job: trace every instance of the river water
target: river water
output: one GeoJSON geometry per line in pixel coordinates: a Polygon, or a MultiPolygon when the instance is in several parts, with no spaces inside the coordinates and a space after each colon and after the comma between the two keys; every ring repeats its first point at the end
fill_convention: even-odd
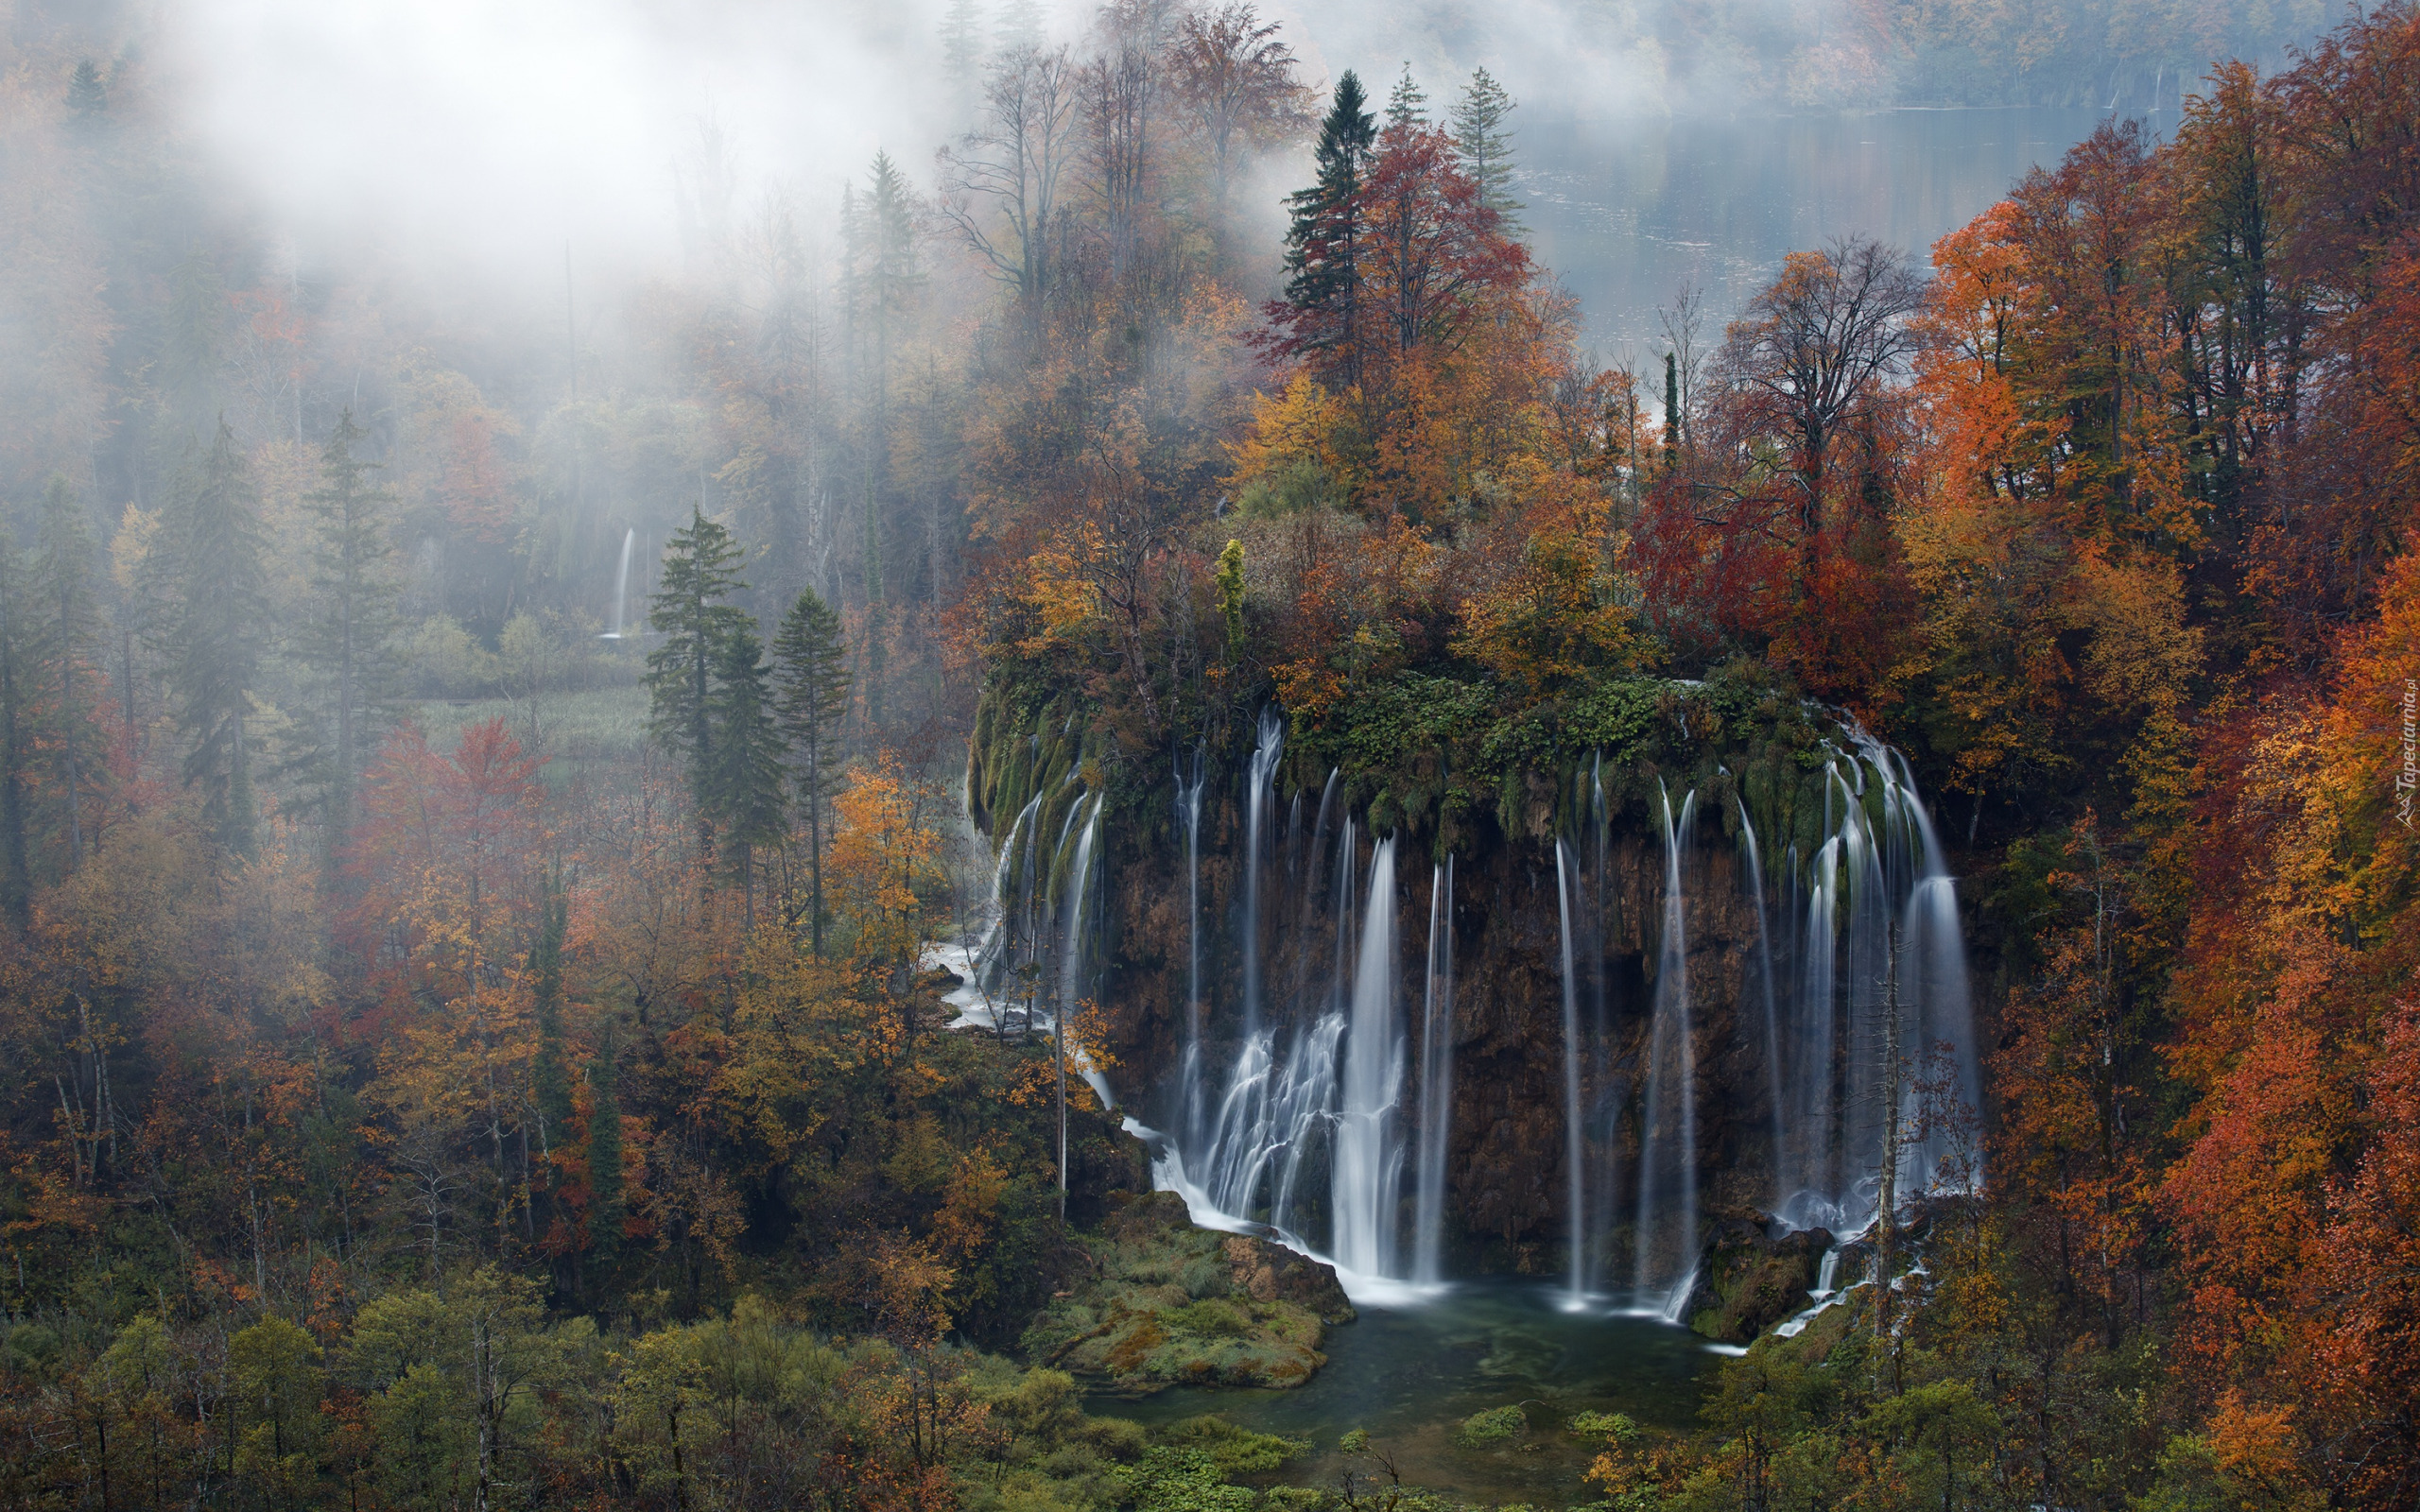
{"type": "MultiPolygon", "coordinates": [[[[1584,345],[1609,365],[1629,358],[1659,388],[1664,342],[1657,316],[1685,283],[1702,290],[1709,315],[1701,341],[1710,350],[1726,320],[1775,275],[1786,253],[1861,232],[1927,258],[1933,242],[1997,201],[2029,168],[2051,164],[2110,115],[2091,109],[1897,110],[1853,114],[1720,119],[1668,117],[1617,120],[1563,119],[1525,109],[1514,113],[1525,219],[1537,255],[1581,301],[1584,345]]],[[[2155,134],[2174,123],[2172,109],[2142,117],[2155,134]]]]}

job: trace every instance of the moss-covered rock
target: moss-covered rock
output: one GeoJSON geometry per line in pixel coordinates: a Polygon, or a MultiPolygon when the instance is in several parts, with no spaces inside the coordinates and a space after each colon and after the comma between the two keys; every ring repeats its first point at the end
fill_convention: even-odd
{"type": "Polygon", "coordinates": [[[1718,1342],[1744,1344],[1804,1309],[1818,1278],[1822,1257],[1833,1243],[1830,1233],[1820,1229],[1796,1231],[1775,1238],[1761,1220],[1735,1217],[1718,1221],[1697,1272],[1697,1283],[1685,1310],[1692,1330],[1718,1342]]]}
{"type": "Polygon", "coordinates": [[[1319,1347],[1328,1323],[1348,1321],[1355,1315],[1330,1268],[1258,1239],[1194,1228],[1180,1199],[1167,1193],[1135,1197],[1108,1221],[1099,1239],[1086,1242],[1097,1269],[1093,1278],[1053,1299],[1027,1331],[1024,1343],[1036,1363],[1107,1381],[1116,1390],[1140,1396],[1176,1384],[1288,1387],[1302,1384],[1326,1361],[1319,1347]]]}

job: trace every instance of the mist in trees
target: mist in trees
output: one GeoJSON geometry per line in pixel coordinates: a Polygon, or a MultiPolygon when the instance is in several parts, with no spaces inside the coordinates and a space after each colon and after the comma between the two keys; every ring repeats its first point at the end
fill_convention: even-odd
{"type": "MultiPolygon", "coordinates": [[[[648,184],[661,256],[549,232],[509,288],[281,214],[280,152],[216,163],[205,104],[248,69],[111,8],[21,15],[8,42],[0,645],[0,1502],[22,1506],[1318,1507],[1368,1503],[1357,1487],[1272,1486],[1288,1440],[1142,1429],[1083,1407],[1076,1382],[1019,1349],[1041,1308],[1098,1277],[1105,1222],[1152,1174],[1073,1065],[1117,1070],[1121,1027],[1020,980],[1027,1034],[951,1034],[1011,815],[982,805],[1053,740],[1079,753],[1047,814],[1117,825],[1123,866],[1168,833],[1167,774],[1279,709],[1297,751],[1388,750],[1407,780],[1351,800],[1443,850],[1515,837],[1558,774],[1471,779],[1616,706],[1687,724],[1707,687],[1750,708],[1812,699],[1893,741],[1938,799],[1992,1028],[1984,1183],[1891,1226],[1859,1317],[1715,1366],[1697,1428],[1608,1428],[1582,1496],[1678,1506],[2391,1507],[2412,1498],[2412,846],[2394,806],[2420,630],[2411,512],[2420,276],[2409,158],[2420,26],[2407,4],[2357,15],[2290,60],[2273,45],[2301,11],[1948,7],[1822,34],[1737,7],[1656,37],[1668,81],[1730,66],[1743,100],[2066,98],[2223,46],[2268,59],[2200,71],[2164,137],[2118,117],[1928,249],[1858,235],[1794,253],[1734,316],[1680,289],[1651,351],[1594,354],[1522,220],[1546,192],[1523,156],[1559,119],[1530,38],[1478,68],[1330,46],[1249,3],[950,4],[823,21],[836,57],[883,60],[884,135],[809,173],[710,112],[616,164],[648,184]]],[[[346,175],[422,204],[418,161],[345,152],[346,175]]],[[[1130,872],[1102,917],[1134,935],[1168,927],[1130,872]]]]}

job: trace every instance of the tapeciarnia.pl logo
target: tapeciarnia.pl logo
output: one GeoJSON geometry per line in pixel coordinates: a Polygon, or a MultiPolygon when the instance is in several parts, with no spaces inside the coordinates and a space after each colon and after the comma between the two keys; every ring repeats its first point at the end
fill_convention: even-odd
{"type": "Polygon", "coordinates": [[[2414,792],[2420,785],[2420,679],[2406,679],[2401,702],[2401,765],[2395,778],[2397,811],[2399,820],[2408,831],[2413,827],[2414,792]]]}

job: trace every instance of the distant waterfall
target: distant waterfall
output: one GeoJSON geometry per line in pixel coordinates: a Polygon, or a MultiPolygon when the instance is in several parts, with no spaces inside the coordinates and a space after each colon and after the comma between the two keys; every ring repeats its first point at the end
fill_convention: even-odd
{"type": "Polygon", "coordinates": [[[1403,1159],[1397,1114],[1404,1074],[1404,1039],[1397,1011],[1393,839],[1375,844],[1371,864],[1367,906],[1355,964],[1343,1057],[1341,1101],[1336,1127],[1332,1198],[1335,1263],[1363,1276],[1395,1276],[1396,1232],[1403,1159]]]}
{"type": "Polygon", "coordinates": [[[630,568],[636,530],[632,527],[627,529],[620,555],[613,628],[609,638],[623,639],[626,621],[627,594],[630,568]]]}
{"type": "Polygon", "coordinates": [[[1420,1074],[1421,1106],[1416,1189],[1414,1281],[1426,1286],[1441,1282],[1444,1194],[1452,1099],[1453,1012],[1453,859],[1450,855],[1432,871],[1420,1074]]]}
{"type": "Polygon", "coordinates": [[[1695,1064],[1686,957],[1686,917],[1682,858],[1693,828],[1696,793],[1686,796],[1676,822],[1668,790],[1661,800],[1665,861],[1663,919],[1648,1057],[1633,1291],[1637,1301],[1685,1282],[1697,1254],[1697,1158],[1695,1115],[1695,1064]],[[1674,1210],[1668,1245],[1659,1224],[1667,1202],[1674,1210]]]}

